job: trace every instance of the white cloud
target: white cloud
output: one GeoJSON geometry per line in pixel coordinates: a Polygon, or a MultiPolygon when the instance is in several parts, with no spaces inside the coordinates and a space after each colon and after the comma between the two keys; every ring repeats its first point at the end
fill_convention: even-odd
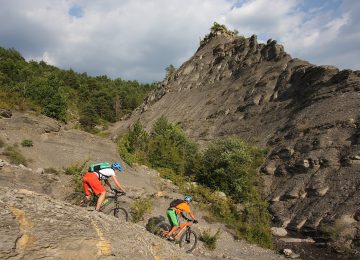
{"type": "Polygon", "coordinates": [[[134,0],[27,0],[15,0],[9,1],[1,0],[0,17],[0,46],[8,48],[13,47],[17,49],[27,58],[43,59],[52,64],[66,69],[71,68],[79,72],[87,72],[91,75],[100,75],[105,74],[113,78],[136,79],[143,81],[161,80],[165,73],[165,69],[170,63],[178,67],[196,51],[200,38],[207,34],[214,21],[226,24],[229,28],[237,30],[246,36],[257,34],[260,40],[265,41],[269,38],[278,40],[293,57],[298,57],[317,63],[328,63],[342,67],[359,68],[359,54],[360,39],[358,30],[360,19],[357,15],[360,10],[360,4],[349,0],[343,2],[339,10],[323,6],[315,6],[307,11],[301,7],[302,0],[279,0],[275,1],[259,0],[236,1],[232,0],[195,0],[191,1],[167,0],[150,0],[146,1],[134,0]],[[70,9],[74,13],[74,6],[80,15],[71,15],[70,9]]]}

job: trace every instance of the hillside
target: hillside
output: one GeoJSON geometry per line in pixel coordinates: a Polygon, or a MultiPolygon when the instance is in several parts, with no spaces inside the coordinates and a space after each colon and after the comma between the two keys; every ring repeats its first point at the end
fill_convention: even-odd
{"type": "Polygon", "coordinates": [[[0,46],[0,108],[21,111],[32,110],[57,120],[93,133],[104,131],[110,122],[114,122],[130,112],[140,105],[145,95],[154,88],[156,84],[142,84],[136,81],[121,80],[121,78],[111,79],[106,76],[91,77],[84,73],[80,74],[72,70],[63,70],[54,66],[48,65],[43,61],[38,62],[33,60],[27,61],[23,58],[19,52],[14,49],[5,49],[0,46]]]}
{"type": "Polygon", "coordinates": [[[69,129],[63,124],[49,118],[28,113],[4,113],[0,119],[0,138],[3,142],[0,148],[0,202],[1,206],[0,237],[0,258],[31,259],[148,259],[283,259],[282,256],[273,251],[265,249],[234,239],[230,231],[223,225],[216,223],[209,224],[206,220],[207,213],[198,208],[196,202],[193,206],[200,222],[194,229],[199,233],[209,229],[213,233],[220,228],[221,234],[215,251],[208,251],[201,242],[192,255],[184,253],[178,246],[157,237],[144,229],[149,218],[164,215],[170,201],[183,195],[177,193],[177,187],[160,177],[157,172],[144,166],[125,167],[124,173],[119,174],[119,179],[128,192],[123,204],[128,208],[137,198],[150,197],[153,202],[153,210],[139,223],[124,223],[104,214],[97,214],[63,201],[75,189],[72,176],[63,174],[63,168],[88,160],[95,161],[105,160],[112,161],[121,160],[116,152],[114,143],[106,139],[77,130],[69,129]],[[25,156],[27,166],[10,163],[10,158],[4,154],[6,147],[16,144],[19,152],[25,156]],[[20,145],[24,139],[32,141],[33,146],[25,147],[20,145]]]}
{"type": "Polygon", "coordinates": [[[261,168],[265,186],[264,195],[270,203],[269,209],[273,217],[273,225],[304,235],[309,235],[321,243],[328,242],[338,251],[360,252],[359,194],[360,180],[359,174],[360,168],[360,71],[340,70],[332,66],[317,66],[292,57],[284,51],[284,47],[273,40],[269,39],[266,44],[258,43],[255,35],[249,38],[244,38],[226,30],[214,30],[205,37],[196,53],[162,83],[128,119],[117,123],[111,130],[113,136],[121,135],[138,120],[149,129],[162,114],[171,121],[182,126],[189,136],[205,147],[212,140],[226,136],[235,135],[269,150],[266,161],[261,168]]]}

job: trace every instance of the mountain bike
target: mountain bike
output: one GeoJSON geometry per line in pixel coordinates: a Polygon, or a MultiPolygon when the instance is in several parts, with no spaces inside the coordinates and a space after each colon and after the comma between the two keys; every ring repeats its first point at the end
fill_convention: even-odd
{"type": "MultiPolygon", "coordinates": [[[[115,189],[112,191],[115,195],[107,195],[105,199],[100,208],[103,213],[115,216],[115,217],[123,220],[128,221],[129,215],[125,208],[121,207],[119,197],[120,197],[126,194],[115,189]]],[[[88,207],[92,208],[96,207],[98,197],[92,193],[91,199],[86,199],[84,193],[80,192],[74,192],[65,198],[65,201],[79,206],[88,208],[88,207]]]]}
{"type": "MultiPolygon", "coordinates": [[[[185,249],[186,252],[189,253],[193,251],[196,247],[198,238],[198,235],[191,228],[193,221],[189,219],[185,218],[186,222],[181,224],[179,228],[175,232],[173,235],[174,241],[179,243],[180,247],[185,249]]],[[[171,227],[168,223],[164,222],[161,222],[156,225],[156,230],[157,230],[156,234],[160,235],[163,238],[167,238],[167,234],[168,234],[171,228],[171,227]]]]}

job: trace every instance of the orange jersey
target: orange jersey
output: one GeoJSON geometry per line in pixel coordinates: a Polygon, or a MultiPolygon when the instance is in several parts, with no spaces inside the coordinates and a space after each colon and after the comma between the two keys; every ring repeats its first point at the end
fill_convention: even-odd
{"type": "Polygon", "coordinates": [[[185,202],[183,202],[179,204],[175,207],[176,214],[179,214],[183,212],[184,210],[186,213],[190,213],[191,211],[189,205],[185,202]]]}

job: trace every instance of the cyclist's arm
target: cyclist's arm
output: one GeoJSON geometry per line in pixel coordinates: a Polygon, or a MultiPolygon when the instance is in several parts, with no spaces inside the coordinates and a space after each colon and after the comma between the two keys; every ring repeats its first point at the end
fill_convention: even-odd
{"type": "Polygon", "coordinates": [[[112,189],[112,187],[108,179],[107,180],[106,178],[105,183],[110,189],[112,189]]]}
{"type": "Polygon", "coordinates": [[[115,175],[111,176],[111,177],[116,185],[121,191],[125,193],[126,192],[121,185],[117,179],[115,175]]]}
{"type": "MultiPolygon", "coordinates": [[[[186,216],[182,211],[181,214],[181,215],[185,220],[190,221],[192,220],[186,216]]],[[[190,210],[188,213],[191,217],[193,221],[196,220],[194,215],[190,210]]]]}
{"type": "Polygon", "coordinates": [[[189,213],[189,214],[193,220],[194,222],[196,219],[193,213],[192,212],[191,210],[189,213]]]}

